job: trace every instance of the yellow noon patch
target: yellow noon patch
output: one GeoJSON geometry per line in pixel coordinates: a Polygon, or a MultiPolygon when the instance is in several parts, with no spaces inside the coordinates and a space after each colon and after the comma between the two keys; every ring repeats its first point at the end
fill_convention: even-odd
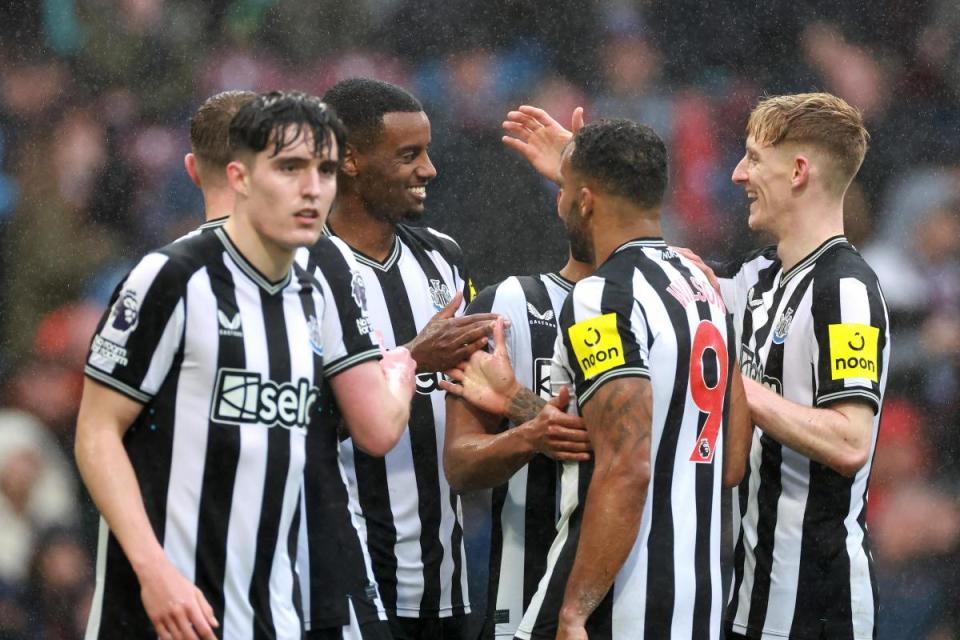
{"type": "Polygon", "coordinates": [[[878,346],[879,328],[868,325],[846,323],[829,325],[829,347],[832,379],[863,378],[878,382],[878,346]]]}
{"type": "Polygon", "coordinates": [[[585,379],[590,379],[617,366],[625,363],[623,343],[617,328],[617,318],[615,313],[609,313],[601,316],[579,322],[571,326],[568,331],[577,361],[585,379]]]}

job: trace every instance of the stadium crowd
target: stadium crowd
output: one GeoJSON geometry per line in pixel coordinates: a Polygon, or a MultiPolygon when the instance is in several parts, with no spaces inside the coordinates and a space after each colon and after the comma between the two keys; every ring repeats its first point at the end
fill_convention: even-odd
{"type": "Polygon", "coordinates": [[[892,364],[870,490],[869,518],[881,600],[880,640],[960,638],[960,465],[960,162],[960,6],[950,0],[790,3],[778,0],[747,10],[732,2],[552,2],[546,12],[532,1],[344,0],[65,0],[43,2],[16,0],[0,5],[0,77],[0,370],[3,398],[0,414],[0,640],[81,638],[92,588],[95,510],[81,488],[70,452],[89,338],[114,285],[141,254],[184,234],[203,220],[201,196],[183,169],[189,117],[204,98],[224,89],[294,88],[319,95],[344,76],[375,76],[407,87],[421,98],[434,126],[431,156],[439,172],[427,205],[426,223],[458,238],[479,289],[510,274],[546,272],[565,258],[565,234],[555,218],[555,189],[501,144],[501,123],[508,110],[525,102],[561,116],[582,105],[589,121],[610,115],[647,123],[663,137],[671,154],[666,237],[709,256],[733,255],[765,241],[746,232],[746,199],[729,175],[743,152],[743,129],[749,111],[763,93],[829,90],[861,109],[872,137],[865,163],[846,200],[847,235],[878,273],[891,314],[892,364]]]}

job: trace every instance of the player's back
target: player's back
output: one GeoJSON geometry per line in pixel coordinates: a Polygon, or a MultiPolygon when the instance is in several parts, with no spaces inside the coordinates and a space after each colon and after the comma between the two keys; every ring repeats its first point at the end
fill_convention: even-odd
{"type": "MultiPolygon", "coordinates": [[[[561,315],[562,345],[558,343],[553,378],[554,388],[566,375],[573,384],[578,408],[584,406],[606,382],[623,377],[648,377],[652,392],[650,440],[651,475],[636,541],[610,592],[586,623],[590,638],[719,638],[722,609],[720,566],[720,499],[723,425],[727,414],[727,384],[734,363],[725,308],[703,274],[659,240],[639,240],[624,244],[590,277],[577,284],[561,315]]],[[[561,482],[562,517],[558,535],[550,554],[553,561],[521,628],[520,637],[552,638],[578,541],[582,514],[593,463],[566,463],[561,482]]]]}

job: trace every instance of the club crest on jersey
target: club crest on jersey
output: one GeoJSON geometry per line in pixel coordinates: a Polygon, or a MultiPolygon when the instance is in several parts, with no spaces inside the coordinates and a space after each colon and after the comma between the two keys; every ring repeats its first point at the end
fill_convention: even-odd
{"type": "Polygon", "coordinates": [[[617,366],[625,364],[624,347],[617,325],[617,317],[615,313],[610,313],[579,322],[571,326],[568,331],[575,355],[585,380],[588,380],[617,366]]]}
{"type": "Polygon", "coordinates": [[[786,338],[794,316],[794,311],[792,307],[788,307],[781,317],[778,321],[774,329],[772,340],[774,344],[783,344],[786,338]]]}
{"type": "Polygon", "coordinates": [[[279,426],[304,433],[311,419],[310,415],[320,394],[320,390],[304,377],[295,382],[285,382],[280,384],[268,379],[263,379],[260,373],[241,369],[221,368],[218,373],[211,405],[211,421],[229,425],[242,424],[261,424],[267,427],[279,426]]]}
{"type": "Polygon", "coordinates": [[[556,327],[555,316],[553,309],[548,309],[542,313],[531,303],[527,301],[528,321],[532,324],[537,324],[552,327],[556,327]]]}
{"type": "Polygon", "coordinates": [[[124,290],[120,295],[113,307],[111,312],[113,329],[123,332],[128,332],[133,330],[137,326],[139,318],[139,302],[136,296],[136,292],[131,290],[124,290]]]}
{"type": "Polygon", "coordinates": [[[231,319],[223,310],[218,309],[217,313],[218,321],[220,327],[218,335],[232,337],[242,337],[240,312],[238,310],[231,319]]]}
{"type": "Polygon", "coordinates": [[[311,347],[314,352],[317,356],[323,356],[323,345],[321,329],[317,318],[312,315],[308,317],[307,327],[308,325],[308,334],[311,347]]]}
{"type": "Polygon", "coordinates": [[[452,296],[446,284],[440,280],[436,279],[429,279],[429,291],[432,303],[436,311],[440,311],[452,300],[452,296]]]}
{"type": "Polygon", "coordinates": [[[878,383],[878,348],[879,328],[868,325],[849,323],[830,324],[828,328],[831,369],[831,378],[835,380],[851,378],[865,378],[878,383]]]}

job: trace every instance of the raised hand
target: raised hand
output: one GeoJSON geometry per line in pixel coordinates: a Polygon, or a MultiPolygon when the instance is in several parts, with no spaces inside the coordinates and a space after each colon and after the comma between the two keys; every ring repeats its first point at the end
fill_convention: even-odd
{"type": "Polygon", "coordinates": [[[213,629],[219,626],[212,609],[200,590],[188,580],[165,557],[160,559],[152,566],[138,573],[141,586],[141,597],[146,611],[159,637],[164,640],[217,640],[213,629]]]}
{"type": "Polygon", "coordinates": [[[558,396],[550,400],[533,419],[523,426],[530,431],[534,439],[534,445],[539,452],[558,461],[586,461],[590,459],[591,444],[582,418],[565,413],[570,398],[567,387],[562,387],[558,396]]]}
{"type": "Polygon", "coordinates": [[[490,353],[478,350],[472,354],[467,362],[462,362],[456,367],[450,368],[446,372],[457,384],[441,380],[440,386],[445,390],[464,399],[487,412],[497,415],[506,415],[513,397],[523,389],[515,377],[506,347],[504,324],[502,318],[497,318],[493,325],[494,351],[490,353]]]}
{"type": "Polygon", "coordinates": [[[435,372],[447,370],[466,360],[475,352],[485,347],[487,343],[487,336],[499,315],[486,313],[454,317],[463,299],[462,292],[458,292],[446,306],[434,316],[413,340],[405,345],[416,362],[418,372],[435,372]]]}
{"type": "Polygon", "coordinates": [[[690,261],[702,271],[707,278],[710,284],[718,294],[722,294],[718,280],[713,270],[698,255],[688,248],[680,248],[672,247],[674,251],[690,261]]]}
{"type": "Polygon", "coordinates": [[[584,125],[583,108],[577,106],[571,117],[571,129],[567,130],[544,110],[528,105],[522,105],[516,110],[508,112],[506,120],[502,123],[502,127],[509,135],[503,136],[502,140],[505,145],[521,154],[542,176],[559,184],[559,173],[562,151],[571,138],[584,125]]]}

